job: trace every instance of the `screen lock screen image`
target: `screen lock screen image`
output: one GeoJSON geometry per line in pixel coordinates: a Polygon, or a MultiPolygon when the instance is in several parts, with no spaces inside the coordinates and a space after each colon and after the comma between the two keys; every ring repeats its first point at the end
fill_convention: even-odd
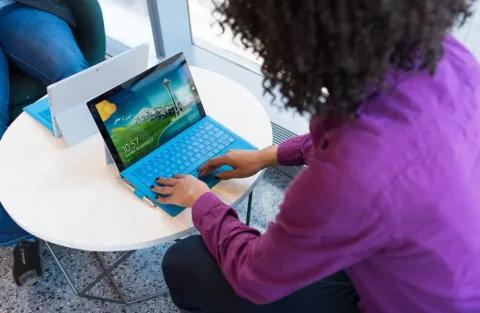
{"type": "Polygon", "coordinates": [[[180,133],[201,119],[201,114],[197,105],[199,99],[195,97],[183,68],[180,62],[175,62],[140,79],[134,79],[122,85],[122,90],[96,105],[97,110],[125,167],[129,166],[137,161],[180,133]]]}

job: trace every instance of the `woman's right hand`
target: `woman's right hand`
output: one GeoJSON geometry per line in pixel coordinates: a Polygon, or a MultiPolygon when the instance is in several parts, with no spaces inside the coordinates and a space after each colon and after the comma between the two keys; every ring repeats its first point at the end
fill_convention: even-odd
{"type": "Polygon", "coordinates": [[[228,151],[225,155],[214,158],[208,161],[198,169],[199,173],[199,177],[204,177],[209,175],[223,165],[229,165],[234,170],[222,172],[216,175],[216,179],[225,180],[236,178],[243,178],[252,176],[269,166],[277,164],[277,147],[273,146],[259,151],[241,150],[234,150],[228,151]]]}

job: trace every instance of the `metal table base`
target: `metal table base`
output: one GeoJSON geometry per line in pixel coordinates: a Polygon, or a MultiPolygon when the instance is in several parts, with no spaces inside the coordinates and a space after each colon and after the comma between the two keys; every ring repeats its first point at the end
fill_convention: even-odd
{"type": "Polygon", "coordinates": [[[97,251],[93,253],[104,271],[94,280],[84,288],[80,290],[75,286],[66,270],[54,251],[49,243],[45,241],[45,244],[62,272],[75,295],[81,297],[96,300],[127,305],[157,297],[168,293],[168,290],[163,290],[155,294],[132,299],[130,299],[122,292],[111,274],[111,272],[124,262],[126,261],[128,257],[132,255],[135,251],[129,251],[122,255],[118,260],[108,267],[107,266],[97,251]],[[116,294],[119,299],[112,298],[100,297],[88,294],[89,291],[101,281],[101,280],[107,277],[116,294]]]}
{"type": "MultiPolygon", "coordinates": [[[[84,288],[80,290],[75,286],[66,270],[49,243],[45,240],[44,243],[62,272],[75,295],[79,297],[108,302],[129,305],[134,303],[151,299],[167,294],[168,290],[166,289],[154,294],[137,298],[130,299],[122,292],[111,274],[116,268],[128,259],[136,250],[129,251],[122,255],[118,260],[108,267],[98,252],[92,252],[97,260],[100,264],[103,270],[103,272],[94,280],[84,288]],[[101,281],[101,280],[107,277],[116,294],[119,299],[112,298],[100,297],[88,294],[89,291],[101,281]]],[[[246,225],[250,225],[250,219],[253,191],[249,194],[246,221],[246,225]]]]}

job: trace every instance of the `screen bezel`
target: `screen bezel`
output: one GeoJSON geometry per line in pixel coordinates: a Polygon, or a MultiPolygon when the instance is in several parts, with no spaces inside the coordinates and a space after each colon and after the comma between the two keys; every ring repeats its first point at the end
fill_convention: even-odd
{"type": "Polygon", "coordinates": [[[140,159],[126,167],[123,162],[110,136],[106,127],[101,118],[96,106],[99,102],[103,101],[120,92],[125,88],[121,85],[129,84],[130,85],[146,77],[154,72],[161,70],[175,62],[179,62],[185,73],[195,99],[198,99],[197,107],[202,120],[206,115],[203,105],[194,82],[189,68],[183,53],[180,53],[150,68],[138,75],[113,88],[99,96],[87,102],[87,105],[111,155],[113,160],[120,172],[123,171],[137,163],[140,159]]]}

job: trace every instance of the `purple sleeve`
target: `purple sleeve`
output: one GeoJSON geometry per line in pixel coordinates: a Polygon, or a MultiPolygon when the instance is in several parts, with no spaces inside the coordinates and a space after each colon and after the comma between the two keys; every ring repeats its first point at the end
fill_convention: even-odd
{"type": "Polygon", "coordinates": [[[282,298],[307,285],[345,268],[369,256],[387,241],[387,234],[380,211],[373,208],[374,197],[331,164],[314,161],[298,175],[287,191],[275,221],[270,223],[267,231],[263,234],[241,222],[233,209],[226,205],[212,193],[205,194],[193,205],[193,222],[200,232],[209,250],[216,259],[224,276],[238,295],[258,304],[266,304],[282,298]]]}
{"type": "Polygon", "coordinates": [[[306,135],[294,137],[280,144],[278,148],[277,154],[277,158],[280,165],[289,166],[298,166],[305,165],[306,161],[306,157],[309,153],[312,148],[312,139],[310,134],[306,134],[306,135]]]}

